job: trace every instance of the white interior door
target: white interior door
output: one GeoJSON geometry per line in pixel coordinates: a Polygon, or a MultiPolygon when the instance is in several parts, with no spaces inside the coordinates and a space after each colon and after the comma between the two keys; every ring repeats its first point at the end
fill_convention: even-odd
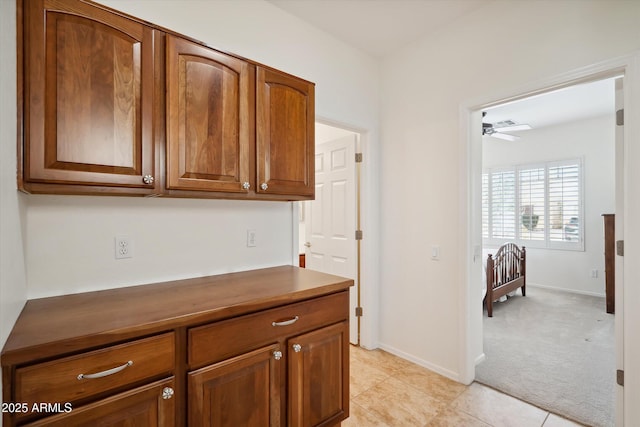
{"type": "MultiPolygon", "coordinates": [[[[306,268],[349,278],[356,280],[357,264],[357,256],[355,235],[356,225],[356,200],[355,157],[356,135],[354,134],[317,145],[315,164],[315,200],[308,202],[305,223],[305,256],[306,268]]],[[[357,320],[355,316],[355,308],[357,304],[357,284],[351,288],[351,306],[350,339],[352,343],[357,343],[357,320]]]]}

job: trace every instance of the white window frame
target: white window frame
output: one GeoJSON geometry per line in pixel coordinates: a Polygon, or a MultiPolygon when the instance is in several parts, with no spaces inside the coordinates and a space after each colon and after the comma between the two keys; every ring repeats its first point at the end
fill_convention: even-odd
{"type": "MultiPolygon", "coordinates": [[[[498,246],[507,242],[514,242],[525,247],[580,251],[584,251],[585,243],[585,235],[584,180],[584,162],[582,158],[573,158],[573,159],[496,167],[483,170],[483,175],[486,175],[487,204],[482,206],[483,229],[483,244],[488,245],[498,246]],[[579,237],[578,241],[551,240],[551,221],[550,208],[549,169],[555,167],[578,165],[578,221],[579,237]],[[519,217],[521,213],[520,174],[521,170],[544,168],[544,239],[538,240],[527,239],[522,237],[519,217]],[[515,178],[515,204],[514,221],[515,227],[513,239],[492,237],[493,232],[492,209],[492,174],[505,172],[506,171],[513,171],[515,178]]],[[[566,225],[563,220],[563,231],[566,225]]],[[[485,189],[483,184],[483,193],[485,189]]]]}

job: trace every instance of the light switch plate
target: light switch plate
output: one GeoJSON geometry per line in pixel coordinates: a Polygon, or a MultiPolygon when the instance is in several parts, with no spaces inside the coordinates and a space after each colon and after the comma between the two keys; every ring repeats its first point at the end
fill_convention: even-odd
{"type": "Polygon", "coordinates": [[[251,230],[247,230],[247,241],[246,243],[247,247],[255,247],[257,246],[256,239],[256,230],[253,230],[249,229],[251,230]]]}

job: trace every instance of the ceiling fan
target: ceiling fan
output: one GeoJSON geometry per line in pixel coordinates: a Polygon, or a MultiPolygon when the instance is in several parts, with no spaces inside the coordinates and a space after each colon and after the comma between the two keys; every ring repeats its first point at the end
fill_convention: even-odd
{"type": "MultiPolygon", "coordinates": [[[[511,132],[515,131],[528,130],[532,129],[531,125],[525,124],[519,124],[511,120],[505,120],[495,123],[483,123],[483,128],[482,135],[485,135],[509,141],[515,141],[521,138],[519,136],[503,133],[504,131],[511,132]]],[[[486,114],[486,112],[483,112],[483,118],[486,114]]]]}

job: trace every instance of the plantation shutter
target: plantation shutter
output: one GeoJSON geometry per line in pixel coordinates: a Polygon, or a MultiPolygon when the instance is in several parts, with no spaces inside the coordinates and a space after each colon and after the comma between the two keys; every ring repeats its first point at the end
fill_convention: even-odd
{"type": "Polygon", "coordinates": [[[534,240],[545,241],[545,226],[546,222],[545,209],[545,167],[536,167],[534,168],[519,169],[519,192],[520,214],[518,217],[520,233],[521,240],[534,240]]]}
{"type": "Polygon", "coordinates": [[[484,239],[489,238],[489,177],[489,173],[482,173],[482,188],[481,192],[482,204],[482,236],[484,239]]]}
{"type": "Polygon", "coordinates": [[[482,234],[486,244],[501,244],[507,241],[514,241],[531,247],[579,250],[584,250],[584,214],[582,180],[582,162],[579,158],[571,160],[514,166],[488,170],[482,174],[482,234]]]}
{"type": "Polygon", "coordinates": [[[507,170],[503,171],[495,171],[491,173],[490,182],[491,187],[490,191],[491,197],[490,209],[491,237],[501,239],[514,239],[516,235],[516,176],[514,170],[507,170]]]}
{"type": "Polygon", "coordinates": [[[551,218],[550,241],[570,241],[578,242],[582,240],[582,231],[581,216],[582,208],[581,204],[580,185],[581,180],[580,173],[580,164],[576,162],[563,163],[549,165],[549,213],[551,218]]]}

